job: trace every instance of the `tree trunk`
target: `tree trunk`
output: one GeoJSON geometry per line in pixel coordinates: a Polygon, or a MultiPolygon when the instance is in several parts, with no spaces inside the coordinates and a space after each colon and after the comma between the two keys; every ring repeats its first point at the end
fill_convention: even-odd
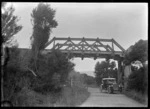
{"type": "Polygon", "coordinates": [[[3,70],[3,66],[2,64],[1,75],[1,101],[5,100],[4,99],[3,86],[4,81],[3,77],[4,73],[3,70]]]}

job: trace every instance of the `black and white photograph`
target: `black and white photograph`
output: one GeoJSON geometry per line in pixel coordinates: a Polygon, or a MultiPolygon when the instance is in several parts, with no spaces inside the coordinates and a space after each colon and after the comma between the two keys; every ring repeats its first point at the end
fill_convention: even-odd
{"type": "Polygon", "coordinates": [[[144,2],[135,3],[129,2],[1,2],[1,107],[148,107],[148,3],[144,2]]]}

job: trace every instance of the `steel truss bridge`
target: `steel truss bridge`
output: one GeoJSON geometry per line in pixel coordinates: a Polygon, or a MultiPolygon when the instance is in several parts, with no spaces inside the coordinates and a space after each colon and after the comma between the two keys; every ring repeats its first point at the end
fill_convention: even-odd
{"type": "Polygon", "coordinates": [[[124,57],[125,49],[113,39],[108,39],[90,38],[69,38],[71,37],[65,38],[59,38],[55,37],[47,43],[45,47],[45,48],[51,45],[52,47],[49,49],[45,49],[45,52],[51,53],[52,49],[59,50],[63,53],[68,55],[71,57],[81,57],[82,59],[88,57],[86,58],[91,58],[93,57],[94,59],[101,58],[111,58],[117,60],[119,60],[124,57]],[[119,51],[116,51],[114,48],[115,45],[118,49],[119,47],[119,51]],[[104,42],[107,43],[111,43],[111,45],[107,44],[103,44],[104,42]]]}

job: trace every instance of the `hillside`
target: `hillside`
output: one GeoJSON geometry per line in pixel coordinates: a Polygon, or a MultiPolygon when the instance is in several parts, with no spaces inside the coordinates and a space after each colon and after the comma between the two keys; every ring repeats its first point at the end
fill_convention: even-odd
{"type": "Polygon", "coordinates": [[[95,71],[80,71],[81,74],[86,73],[87,75],[95,77],[94,72],[95,71]]]}

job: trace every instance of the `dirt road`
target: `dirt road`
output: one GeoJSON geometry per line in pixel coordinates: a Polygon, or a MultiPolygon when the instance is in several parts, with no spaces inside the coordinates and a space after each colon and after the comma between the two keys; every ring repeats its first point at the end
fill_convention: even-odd
{"type": "Polygon", "coordinates": [[[89,98],[80,106],[83,107],[146,107],[146,105],[141,104],[135,101],[130,98],[129,98],[124,95],[119,93],[109,94],[106,92],[100,93],[99,89],[97,88],[88,88],[88,90],[91,94],[89,98]]]}

